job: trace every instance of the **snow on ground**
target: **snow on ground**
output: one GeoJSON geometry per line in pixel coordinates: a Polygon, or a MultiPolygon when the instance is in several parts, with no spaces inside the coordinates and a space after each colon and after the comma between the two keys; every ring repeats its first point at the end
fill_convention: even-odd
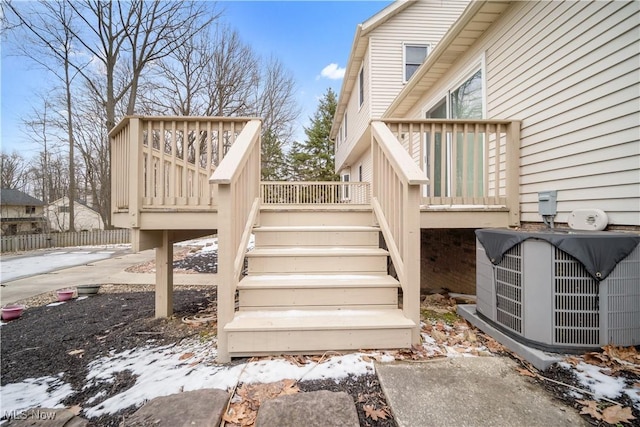
{"type": "MultiPolygon", "coordinates": [[[[283,379],[308,380],[332,378],[337,380],[352,375],[361,375],[373,372],[373,359],[362,353],[357,353],[328,357],[321,363],[310,362],[302,367],[284,359],[264,360],[231,366],[215,364],[216,351],[213,343],[192,339],[176,345],[157,347],[152,345],[109,355],[91,362],[85,388],[100,384],[113,382],[117,373],[127,370],[137,377],[132,387],[105,400],[104,392],[99,392],[89,400],[95,406],[85,407],[85,416],[92,417],[115,413],[122,409],[135,405],[140,406],[148,399],[180,392],[207,388],[230,389],[238,383],[272,383],[283,379]]],[[[10,384],[0,388],[3,411],[17,413],[35,407],[58,407],[61,401],[72,393],[71,387],[55,376],[35,379],[29,379],[17,384],[10,384]]],[[[394,359],[381,356],[382,361],[394,359]]]]}
{"type": "MultiPolygon", "coordinates": [[[[388,362],[395,360],[397,354],[393,352],[361,352],[342,355],[327,355],[317,362],[310,359],[302,366],[284,358],[266,359],[231,366],[215,364],[216,353],[215,342],[191,338],[174,345],[154,346],[151,340],[147,347],[133,349],[99,358],[90,363],[85,389],[97,386],[98,392],[85,404],[84,415],[91,418],[114,413],[133,405],[140,406],[146,401],[160,396],[205,388],[230,389],[239,383],[270,383],[286,379],[301,380],[332,379],[338,380],[351,375],[356,376],[374,372],[373,361],[388,362]],[[135,377],[135,384],[126,390],[107,398],[102,385],[113,383],[117,375],[126,370],[135,377]]],[[[29,379],[17,384],[10,384],[0,387],[3,411],[17,413],[35,407],[56,407],[73,392],[70,385],[63,382],[60,376],[29,379]]],[[[604,375],[599,367],[581,362],[575,368],[567,363],[561,363],[561,367],[573,370],[585,390],[591,390],[598,398],[603,397],[614,399],[625,393],[639,406],[640,396],[633,386],[625,384],[624,379],[604,375]]],[[[426,354],[437,357],[468,357],[472,355],[438,342],[423,332],[423,349],[426,354]]]]}
{"type": "MultiPolygon", "coordinates": [[[[218,250],[218,237],[213,237],[211,238],[206,238],[194,239],[177,243],[174,245],[184,247],[192,246],[201,247],[201,249],[197,252],[210,252],[218,250]]],[[[247,246],[247,250],[252,250],[255,246],[255,237],[253,233],[250,238],[249,242],[247,246]]]]}
{"type": "Polygon", "coordinates": [[[3,414],[10,413],[16,414],[34,407],[51,408],[64,407],[59,403],[74,392],[71,387],[60,379],[61,373],[59,377],[44,377],[32,379],[27,379],[19,383],[10,384],[0,387],[2,399],[2,408],[3,414]]]}
{"type": "Polygon", "coordinates": [[[578,363],[575,368],[567,362],[562,362],[558,364],[565,369],[571,369],[585,389],[593,392],[596,399],[601,400],[602,398],[615,399],[623,394],[627,394],[637,408],[640,409],[640,390],[632,385],[626,385],[625,378],[608,375],[602,372],[604,368],[583,362],[578,363]]]}

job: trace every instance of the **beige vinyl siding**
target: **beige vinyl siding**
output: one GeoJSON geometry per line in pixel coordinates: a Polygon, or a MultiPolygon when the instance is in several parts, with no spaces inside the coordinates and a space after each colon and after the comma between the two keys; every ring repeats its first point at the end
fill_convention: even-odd
{"type": "MultiPolygon", "coordinates": [[[[347,118],[347,136],[344,140],[340,137],[340,143],[337,148],[335,156],[335,162],[337,166],[343,165],[347,157],[363,134],[368,126],[370,114],[370,107],[371,103],[369,53],[367,52],[363,60],[364,68],[364,102],[360,106],[359,85],[359,81],[357,81],[349,98],[346,110],[347,118]]],[[[358,69],[358,76],[360,71],[358,69]]]]}
{"type": "Polygon", "coordinates": [[[610,223],[622,225],[640,225],[640,86],[638,80],[640,57],[638,46],[640,4],[636,2],[598,2],[594,3],[532,2],[519,4],[505,20],[507,31],[500,40],[492,40],[487,49],[488,91],[488,110],[491,118],[523,118],[522,133],[520,194],[522,221],[539,221],[537,191],[558,189],[558,209],[557,222],[566,222],[570,211],[581,208],[599,208],[608,213],[610,223]],[[517,56],[526,60],[514,61],[517,56]]]}
{"type": "Polygon", "coordinates": [[[403,87],[404,74],[403,53],[404,43],[429,45],[430,53],[442,37],[459,16],[467,5],[467,1],[430,1],[419,1],[372,32],[370,36],[370,50],[372,57],[371,89],[372,93],[371,118],[380,118],[384,112],[403,87]]]}
{"type": "Polygon", "coordinates": [[[566,223],[570,211],[581,208],[599,208],[608,213],[610,225],[640,225],[640,82],[640,2],[516,2],[494,26],[451,68],[447,81],[441,81],[412,108],[409,117],[421,117],[422,110],[437,99],[474,62],[484,53],[486,65],[487,118],[522,120],[520,182],[521,220],[525,222],[542,222],[538,213],[537,192],[547,190],[558,190],[558,212],[555,222],[566,223]]]}
{"type": "Polygon", "coordinates": [[[371,182],[372,178],[372,164],[371,151],[369,148],[363,155],[354,162],[354,166],[352,168],[353,175],[352,176],[352,180],[355,181],[358,179],[358,166],[362,165],[362,182],[371,182]]]}

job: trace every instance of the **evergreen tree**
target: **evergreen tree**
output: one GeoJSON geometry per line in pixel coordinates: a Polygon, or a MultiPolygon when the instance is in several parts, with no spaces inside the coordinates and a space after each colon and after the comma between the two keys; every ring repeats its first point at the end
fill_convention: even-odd
{"type": "Polygon", "coordinates": [[[270,130],[266,130],[262,136],[261,143],[261,179],[264,181],[280,181],[285,179],[287,174],[284,154],[282,150],[282,142],[278,140],[277,135],[270,130]]]}
{"type": "Polygon", "coordinates": [[[304,127],[307,139],[304,143],[292,146],[289,158],[293,180],[316,181],[339,181],[339,176],[335,173],[334,150],[334,144],[329,137],[333,119],[337,106],[337,96],[330,87],[321,100],[308,128],[304,127]]]}

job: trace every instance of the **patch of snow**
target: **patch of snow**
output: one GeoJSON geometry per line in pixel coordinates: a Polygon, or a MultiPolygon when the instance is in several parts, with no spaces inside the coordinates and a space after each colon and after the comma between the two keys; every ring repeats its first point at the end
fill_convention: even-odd
{"type": "MultiPolygon", "coordinates": [[[[91,408],[86,408],[86,416],[93,417],[115,412],[133,405],[140,405],[146,400],[183,391],[197,390],[204,388],[216,388],[225,390],[234,386],[237,382],[248,383],[267,383],[286,379],[307,380],[331,378],[336,379],[368,373],[373,370],[373,363],[363,361],[361,354],[351,354],[331,357],[322,364],[310,363],[304,366],[297,366],[283,359],[258,361],[229,367],[212,363],[217,351],[208,343],[202,343],[196,340],[191,340],[175,346],[153,347],[131,350],[96,360],[89,365],[90,371],[87,378],[91,384],[112,380],[117,373],[127,370],[137,377],[135,385],[119,394],[111,397],[91,408]]],[[[92,396],[91,401],[95,401],[102,396],[92,396]]]]}
{"type": "Polygon", "coordinates": [[[81,296],[79,297],[75,300],[80,301],[88,298],[88,296],[81,296]]]}
{"type": "Polygon", "coordinates": [[[624,377],[613,377],[602,372],[603,368],[583,362],[578,363],[574,369],[570,364],[563,362],[558,364],[565,369],[572,370],[582,385],[587,389],[591,390],[595,395],[595,399],[602,399],[603,397],[611,399],[616,399],[624,393],[628,395],[630,399],[636,402],[636,406],[640,405],[640,397],[637,388],[626,384],[624,377]]]}
{"type": "MultiPolygon", "coordinates": [[[[98,401],[94,406],[85,407],[85,416],[96,417],[105,414],[111,414],[133,405],[140,406],[148,399],[180,392],[207,388],[230,389],[238,383],[268,383],[287,379],[302,380],[333,379],[337,380],[352,375],[360,376],[374,371],[372,358],[363,359],[366,354],[358,353],[329,357],[321,363],[310,362],[302,367],[282,359],[264,360],[232,366],[214,364],[217,352],[214,344],[192,339],[177,345],[157,347],[151,346],[128,350],[120,353],[110,352],[109,356],[96,359],[90,363],[85,389],[101,384],[113,382],[118,373],[128,371],[136,377],[135,384],[127,390],[103,400],[108,395],[102,390],[88,400],[88,404],[98,401]]],[[[3,411],[21,411],[34,407],[59,407],[64,399],[73,393],[71,386],[61,381],[61,377],[43,377],[1,387],[3,411]]],[[[375,356],[379,361],[394,361],[393,356],[375,356]]]]}
{"type": "Polygon", "coordinates": [[[7,323],[0,321],[0,327],[7,324],[7,323]]]}
{"type": "Polygon", "coordinates": [[[47,303],[47,307],[52,307],[61,305],[66,303],[66,301],[59,301],[61,302],[56,302],[48,304],[47,303]]]}
{"type": "Polygon", "coordinates": [[[2,397],[2,408],[3,414],[10,413],[19,413],[34,407],[54,408],[61,407],[65,407],[59,403],[73,393],[71,385],[64,382],[61,379],[62,373],[56,377],[44,377],[27,379],[19,383],[9,384],[0,387],[0,394],[2,397]]]}

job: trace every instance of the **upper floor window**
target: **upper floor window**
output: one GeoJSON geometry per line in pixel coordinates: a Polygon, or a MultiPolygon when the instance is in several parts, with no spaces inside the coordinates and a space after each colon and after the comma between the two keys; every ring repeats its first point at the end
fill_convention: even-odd
{"type": "Polygon", "coordinates": [[[25,213],[28,214],[35,214],[36,210],[36,207],[34,206],[25,206],[25,213]]]}
{"type": "Polygon", "coordinates": [[[404,81],[407,82],[424,61],[428,53],[428,45],[420,44],[404,44],[404,81]]]}
{"type": "Polygon", "coordinates": [[[343,129],[342,127],[343,133],[343,139],[346,140],[347,136],[347,113],[345,112],[343,120],[343,129]]]}
{"type": "Polygon", "coordinates": [[[362,106],[364,101],[364,66],[363,66],[360,71],[359,76],[359,106],[362,106]]]}

